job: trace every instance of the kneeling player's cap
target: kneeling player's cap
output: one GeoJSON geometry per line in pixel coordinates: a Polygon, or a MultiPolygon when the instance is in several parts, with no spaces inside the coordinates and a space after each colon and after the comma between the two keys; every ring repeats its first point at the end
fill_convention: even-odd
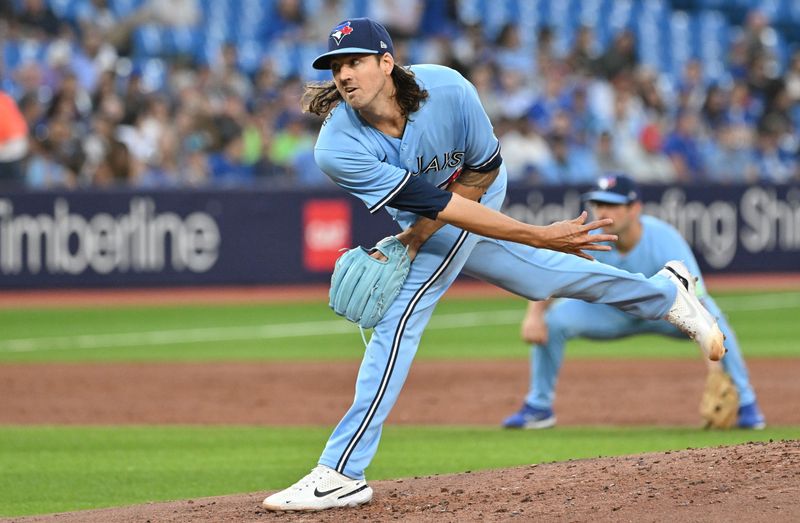
{"type": "Polygon", "coordinates": [[[328,52],[317,57],[312,64],[313,68],[321,70],[330,69],[330,57],[341,54],[373,54],[394,53],[392,40],[384,26],[377,22],[367,18],[355,18],[339,23],[332,31],[328,39],[328,52]]]}
{"type": "Polygon", "coordinates": [[[608,175],[599,179],[595,188],[591,191],[583,195],[582,199],[586,202],[595,202],[611,204],[627,204],[639,200],[639,190],[635,182],[629,177],[622,174],[616,175],[608,175]]]}

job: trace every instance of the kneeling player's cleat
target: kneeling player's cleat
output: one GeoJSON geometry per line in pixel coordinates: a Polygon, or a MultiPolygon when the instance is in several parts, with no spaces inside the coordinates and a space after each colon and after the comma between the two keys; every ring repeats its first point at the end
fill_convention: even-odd
{"type": "Polygon", "coordinates": [[[737,426],[742,429],[761,430],[766,427],[766,423],[765,418],[759,407],[757,402],[753,402],[753,403],[739,407],[738,412],[737,426]]]}
{"type": "Polygon", "coordinates": [[[505,428],[530,429],[541,429],[554,427],[556,423],[556,417],[551,409],[542,409],[523,404],[522,408],[517,412],[506,418],[501,425],[505,428]]]}
{"type": "Polygon", "coordinates": [[[724,336],[719,328],[715,318],[705,308],[697,298],[695,288],[696,280],[691,274],[686,266],[681,261],[669,261],[658,274],[662,275],[672,280],[678,290],[675,301],[667,314],[664,318],[698,343],[709,360],[718,361],[725,355],[724,336]]]}
{"type": "Polygon", "coordinates": [[[343,475],[324,465],[318,465],[311,472],[296,483],[286,489],[271,495],[264,500],[262,504],[265,508],[275,511],[315,511],[340,507],[352,507],[370,502],[372,498],[373,491],[363,479],[353,479],[343,475]]]}

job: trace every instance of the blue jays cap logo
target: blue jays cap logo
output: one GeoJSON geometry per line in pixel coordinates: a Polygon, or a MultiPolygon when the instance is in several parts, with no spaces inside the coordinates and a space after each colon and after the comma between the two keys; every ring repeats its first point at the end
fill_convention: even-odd
{"type": "Polygon", "coordinates": [[[638,190],[635,182],[630,178],[623,174],[605,175],[597,180],[596,188],[582,196],[582,200],[618,205],[627,204],[639,200],[638,190]]]}
{"type": "Polygon", "coordinates": [[[602,190],[606,190],[611,189],[616,186],[617,182],[617,178],[613,176],[606,176],[598,180],[598,188],[602,190]]]}
{"type": "Polygon", "coordinates": [[[385,28],[379,23],[367,18],[353,18],[342,21],[330,31],[327,41],[328,51],[316,58],[312,64],[313,68],[320,70],[330,69],[330,63],[333,57],[342,53],[361,54],[375,54],[382,55],[387,52],[393,54],[394,50],[391,38],[385,28]]]}
{"type": "Polygon", "coordinates": [[[330,36],[333,40],[334,39],[337,45],[338,46],[343,38],[353,32],[353,28],[351,26],[349,21],[347,21],[334,28],[330,36]]]}

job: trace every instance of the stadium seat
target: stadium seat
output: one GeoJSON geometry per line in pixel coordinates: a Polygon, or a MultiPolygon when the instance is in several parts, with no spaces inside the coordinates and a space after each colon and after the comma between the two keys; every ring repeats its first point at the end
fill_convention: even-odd
{"type": "Polygon", "coordinates": [[[688,13],[681,11],[674,11],[670,19],[669,32],[670,60],[668,64],[668,73],[674,79],[679,78],[685,65],[692,56],[691,39],[692,39],[691,18],[688,13]]]}
{"type": "Polygon", "coordinates": [[[6,69],[11,70],[26,63],[35,62],[40,64],[44,63],[48,46],[34,39],[27,38],[23,39],[6,40],[3,44],[3,58],[6,69]]]}
{"type": "Polygon", "coordinates": [[[80,0],[48,0],[48,4],[54,14],[60,18],[71,21],[75,20],[80,0]]]}
{"type": "Polygon", "coordinates": [[[240,40],[237,46],[238,65],[245,73],[250,74],[254,73],[260,66],[264,52],[263,44],[258,39],[250,39],[248,40],[240,40]]]}
{"type": "Polygon", "coordinates": [[[167,31],[159,26],[152,24],[148,24],[137,27],[133,32],[132,36],[134,56],[138,58],[143,58],[163,56],[167,55],[163,37],[167,31]]]}
{"type": "MultiPolygon", "coordinates": [[[[750,10],[757,8],[764,12],[778,32],[768,46],[784,69],[793,50],[800,45],[800,1],[787,0],[459,0],[459,20],[463,23],[481,25],[487,38],[494,39],[506,23],[518,23],[523,45],[534,48],[539,29],[545,24],[555,29],[555,52],[560,55],[568,53],[578,28],[583,25],[592,27],[599,47],[606,48],[621,29],[631,28],[636,36],[638,53],[642,63],[661,71],[672,83],[680,76],[687,60],[698,57],[702,62],[707,80],[715,81],[724,75],[724,65],[733,34],[731,26],[742,23],[750,10]]],[[[319,75],[303,62],[319,50],[318,46],[283,38],[284,27],[270,22],[277,17],[275,0],[200,0],[201,21],[196,28],[175,28],[147,25],[136,28],[132,36],[134,58],[148,64],[149,59],[168,58],[178,55],[192,55],[202,64],[214,60],[222,43],[232,42],[237,46],[241,68],[251,74],[260,66],[266,51],[279,66],[281,75],[302,74],[310,79],[319,75]],[[276,47],[267,45],[272,39],[283,39],[276,47]]],[[[7,68],[12,69],[26,61],[44,61],[46,46],[26,41],[6,41],[2,47],[2,56],[7,68]]],[[[59,17],[72,21],[89,0],[47,0],[48,4],[59,17]]],[[[145,0],[109,0],[109,6],[117,17],[123,18],[132,14],[144,4],[145,0]]],[[[368,14],[368,0],[343,0],[343,7],[349,12],[368,14]]],[[[307,0],[304,10],[312,12],[325,0],[307,0]]],[[[424,47],[411,45],[409,49],[410,56],[425,56],[424,47]]],[[[443,0],[439,0],[432,8],[434,21],[445,4],[443,0]]],[[[21,0],[11,0],[16,9],[21,8],[21,0]]]]}
{"type": "Polygon", "coordinates": [[[141,71],[143,87],[148,91],[152,92],[156,92],[164,88],[166,84],[166,77],[168,70],[167,66],[161,58],[148,58],[134,62],[141,71]]]}
{"type": "Polygon", "coordinates": [[[167,40],[166,46],[173,54],[180,55],[193,55],[202,42],[202,32],[196,28],[175,28],[167,32],[165,36],[167,40]]]}
{"type": "Polygon", "coordinates": [[[144,0],[109,0],[108,4],[114,14],[119,18],[123,18],[131,15],[143,5],[144,0]]]}

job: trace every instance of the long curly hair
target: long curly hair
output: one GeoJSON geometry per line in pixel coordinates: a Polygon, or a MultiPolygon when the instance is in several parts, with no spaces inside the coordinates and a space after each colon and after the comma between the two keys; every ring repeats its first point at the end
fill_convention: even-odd
{"type": "MultiPolygon", "coordinates": [[[[408,68],[395,64],[391,74],[395,87],[394,96],[400,108],[402,115],[407,118],[419,109],[422,102],[428,98],[428,91],[421,88],[415,79],[414,73],[408,68]]],[[[304,111],[320,116],[325,116],[342,98],[333,81],[311,82],[306,84],[301,103],[304,111]]],[[[381,58],[376,55],[377,59],[381,58]]]]}

